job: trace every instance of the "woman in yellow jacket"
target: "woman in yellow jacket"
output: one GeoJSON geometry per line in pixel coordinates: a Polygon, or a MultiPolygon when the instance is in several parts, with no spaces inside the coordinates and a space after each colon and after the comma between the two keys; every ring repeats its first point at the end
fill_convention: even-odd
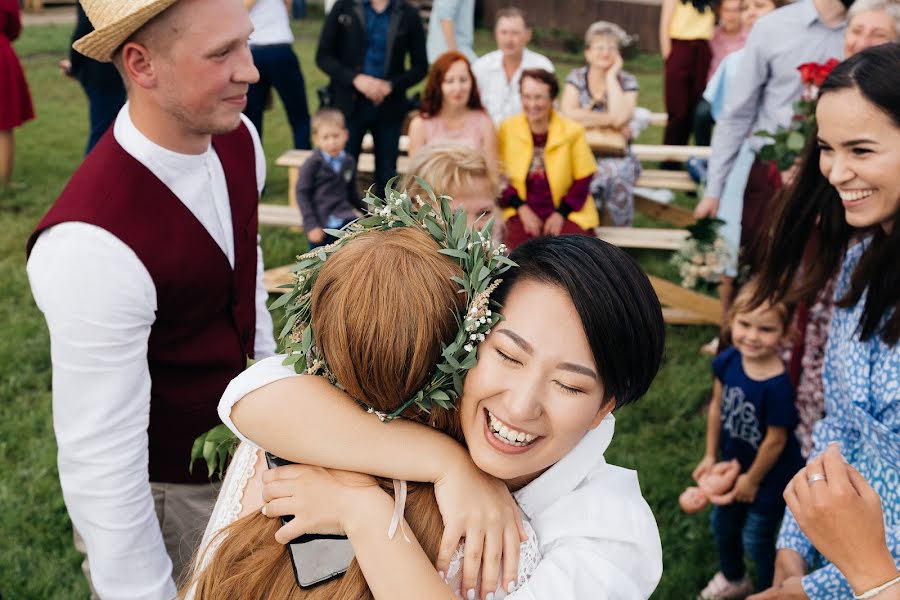
{"type": "Polygon", "coordinates": [[[509,182],[501,197],[501,206],[505,207],[504,216],[507,220],[506,243],[512,249],[533,237],[570,233],[591,234],[599,222],[596,206],[588,200],[589,187],[596,165],[581,125],[553,111],[552,104],[559,91],[559,84],[553,73],[540,69],[523,70],[520,81],[520,95],[524,112],[505,120],[500,127],[498,139],[499,155],[509,182]]]}

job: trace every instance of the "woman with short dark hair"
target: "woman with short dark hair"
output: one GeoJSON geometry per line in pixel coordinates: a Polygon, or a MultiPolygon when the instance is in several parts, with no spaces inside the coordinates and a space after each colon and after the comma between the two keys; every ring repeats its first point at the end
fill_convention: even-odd
{"type": "Polygon", "coordinates": [[[533,237],[568,233],[592,235],[592,230],[600,223],[595,203],[587,201],[591,179],[596,171],[596,165],[581,125],[554,111],[552,104],[559,92],[559,83],[553,73],[540,69],[529,69],[522,72],[520,90],[523,112],[507,119],[501,124],[498,137],[499,155],[509,182],[501,197],[501,206],[505,207],[504,216],[507,220],[506,244],[512,249],[533,237]]]}

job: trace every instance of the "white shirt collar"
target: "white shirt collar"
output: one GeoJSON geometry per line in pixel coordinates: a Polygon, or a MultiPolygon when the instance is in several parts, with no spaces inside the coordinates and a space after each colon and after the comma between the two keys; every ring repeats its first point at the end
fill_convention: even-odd
{"type": "MultiPolygon", "coordinates": [[[[202,154],[184,154],[173,151],[157,144],[151,140],[137,128],[130,116],[130,102],[126,102],[118,114],[115,124],[114,135],[119,144],[131,155],[144,165],[158,165],[166,171],[175,170],[182,170],[187,171],[205,166],[206,162],[213,150],[211,145],[202,154]]],[[[151,167],[151,171],[157,171],[151,167]]]]}
{"type": "Polygon", "coordinates": [[[614,433],[615,417],[610,412],[597,427],[589,431],[582,439],[568,454],[533,481],[513,494],[521,509],[529,519],[533,519],[556,500],[574,490],[589,474],[599,464],[605,463],[604,453],[611,442],[614,433]]]}

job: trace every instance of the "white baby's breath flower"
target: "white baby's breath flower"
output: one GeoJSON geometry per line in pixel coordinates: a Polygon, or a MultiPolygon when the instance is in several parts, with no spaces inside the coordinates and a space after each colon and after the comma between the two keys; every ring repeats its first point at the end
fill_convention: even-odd
{"type": "Polygon", "coordinates": [[[471,344],[467,344],[463,347],[466,352],[470,352],[473,350],[473,346],[471,344]]]}

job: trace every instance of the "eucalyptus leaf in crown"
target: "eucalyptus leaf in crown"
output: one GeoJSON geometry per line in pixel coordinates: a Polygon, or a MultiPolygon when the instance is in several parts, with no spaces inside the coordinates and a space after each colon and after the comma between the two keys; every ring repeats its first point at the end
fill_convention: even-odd
{"type": "Polygon", "coordinates": [[[440,247],[439,252],[453,259],[460,267],[465,275],[450,277],[467,297],[467,313],[458,317],[459,328],[455,340],[443,347],[440,361],[437,365],[429,382],[411,398],[390,413],[375,413],[383,421],[393,420],[413,403],[426,412],[435,406],[447,409],[454,407],[462,392],[462,384],[466,371],[475,366],[477,359],[477,346],[501,318],[489,296],[501,281],[498,276],[516,264],[505,256],[506,247],[502,244],[495,246],[492,240],[493,218],[480,230],[468,227],[463,209],[451,210],[448,196],[437,197],[427,183],[417,177],[417,182],[428,195],[429,199],[411,198],[405,193],[393,189],[394,180],[389,181],[384,200],[368,192],[365,201],[369,206],[367,215],[341,230],[326,230],[338,240],[301,256],[292,269],[296,277],[293,288],[272,304],[271,309],[285,307],[285,323],[280,335],[287,358],[284,364],[293,366],[296,372],[324,376],[337,385],[317,347],[310,314],[311,292],[320,268],[330,254],[337,251],[346,243],[365,231],[390,229],[396,227],[415,227],[427,231],[440,247]]]}

